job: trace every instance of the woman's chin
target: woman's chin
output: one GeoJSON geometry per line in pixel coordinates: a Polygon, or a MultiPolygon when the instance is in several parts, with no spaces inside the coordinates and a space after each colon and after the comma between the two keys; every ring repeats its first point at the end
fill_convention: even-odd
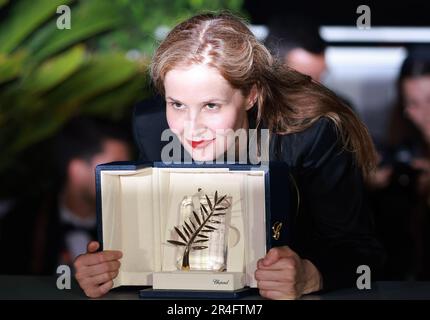
{"type": "MultiPolygon", "coordinates": [[[[187,151],[194,161],[201,162],[212,162],[221,163],[225,162],[225,155],[226,151],[234,145],[234,139],[233,142],[225,146],[212,142],[204,146],[198,146],[193,148],[189,142],[183,143],[183,148],[187,151]]],[[[234,160],[234,153],[233,156],[233,162],[234,160]]]]}
{"type": "Polygon", "coordinates": [[[204,155],[198,152],[194,152],[193,150],[192,157],[194,161],[203,162],[210,162],[214,161],[215,158],[216,160],[216,156],[214,154],[208,155],[209,154],[204,155]]]}
{"type": "Polygon", "coordinates": [[[191,155],[194,161],[203,162],[215,162],[216,158],[217,160],[217,155],[215,152],[211,152],[207,150],[197,148],[192,150],[187,150],[191,155]]]}

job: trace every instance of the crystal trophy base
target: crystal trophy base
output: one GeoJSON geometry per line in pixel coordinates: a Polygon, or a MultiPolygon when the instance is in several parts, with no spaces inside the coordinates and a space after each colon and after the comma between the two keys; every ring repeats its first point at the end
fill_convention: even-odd
{"type": "Polygon", "coordinates": [[[179,248],[176,264],[178,270],[187,271],[204,271],[221,272],[226,271],[227,261],[226,262],[228,247],[228,236],[231,205],[232,198],[226,195],[219,196],[217,191],[212,195],[204,194],[200,187],[194,196],[185,196],[180,205],[180,214],[181,222],[178,226],[174,226],[173,232],[176,234],[176,239],[171,239],[167,240],[168,243],[179,248]]]}
{"type": "Polygon", "coordinates": [[[245,274],[241,272],[221,272],[199,271],[189,271],[185,272],[181,271],[174,271],[170,272],[155,272],[153,275],[153,289],[182,290],[194,290],[217,291],[234,291],[245,287],[245,274]]]}
{"type": "Polygon", "coordinates": [[[227,267],[227,259],[232,197],[227,194],[218,195],[218,191],[207,194],[199,187],[197,193],[190,195],[185,195],[179,206],[179,225],[173,226],[170,235],[174,236],[166,241],[168,245],[173,246],[177,248],[176,266],[177,270],[172,271],[154,272],[153,277],[153,289],[182,290],[227,291],[233,291],[245,287],[245,272],[228,272],[227,267]]]}

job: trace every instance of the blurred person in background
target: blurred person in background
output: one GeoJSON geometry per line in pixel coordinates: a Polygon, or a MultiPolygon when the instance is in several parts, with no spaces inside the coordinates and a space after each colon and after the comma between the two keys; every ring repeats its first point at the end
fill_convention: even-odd
{"type": "Polygon", "coordinates": [[[321,82],[327,67],[325,58],[326,42],[320,37],[318,25],[314,24],[303,17],[293,16],[295,17],[274,18],[269,25],[269,34],[265,41],[265,43],[274,55],[288,66],[302,73],[310,76],[316,81],[321,82]]]}
{"type": "Polygon", "coordinates": [[[402,65],[398,81],[398,102],[393,111],[391,119],[386,147],[380,149],[380,164],[378,169],[369,181],[369,186],[372,191],[372,196],[378,232],[387,249],[388,259],[385,272],[387,279],[403,279],[430,280],[430,48],[417,47],[412,49],[402,65]]]}
{"type": "MultiPolygon", "coordinates": [[[[322,83],[327,72],[326,53],[327,44],[321,36],[319,32],[319,25],[312,21],[309,17],[294,15],[295,16],[278,17],[274,18],[268,25],[269,33],[265,40],[265,44],[274,56],[275,56],[287,66],[309,76],[315,81],[322,83]]],[[[351,101],[350,100],[338,94],[339,99],[354,111],[351,101]]],[[[331,89],[336,93],[336,87],[331,89]]]]}
{"type": "Polygon", "coordinates": [[[75,118],[69,122],[55,139],[53,149],[58,181],[58,189],[43,195],[37,203],[23,199],[3,218],[0,235],[0,245],[2,256],[0,267],[0,273],[11,274],[54,274],[58,265],[63,264],[72,265],[73,260],[79,255],[86,252],[86,246],[89,241],[96,239],[95,168],[97,164],[115,161],[130,160],[131,154],[130,134],[115,123],[89,118],[75,118]]]}

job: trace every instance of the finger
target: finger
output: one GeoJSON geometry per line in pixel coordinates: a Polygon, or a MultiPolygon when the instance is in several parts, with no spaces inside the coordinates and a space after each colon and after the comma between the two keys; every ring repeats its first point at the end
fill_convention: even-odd
{"type": "Polygon", "coordinates": [[[99,287],[97,286],[91,286],[93,287],[85,288],[84,290],[85,294],[90,298],[98,298],[102,296],[102,295],[99,290],[99,287]]]}
{"type": "Polygon", "coordinates": [[[118,270],[116,271],[108,272],[104,273],[91,277],[90,277],[88,281],[92,283],[94,285],[101,285],[111,280],[113,280],[118,276],[119,272],[118,270]]]}
{"type": "Polygon", "coordinates": [[[255,279],[258,281],[264,281],[262,280],[271,281],[277,281],[284,282],[293,281],[295,274],[295,273],[288,269],[280,270],[267,270],[257,269],[255,273],[255,279]]]}
{"type": "Polygon", "coordinates": [[[88,253],[92,253],[96,252],[99,248],[100,246],[99,242],[95,241],[91,241],[87,246],[87,251],[88,253]]]}
{"type": "Polygon", "coordinates": [[[272,267],[270,267],[278,262],[273,263],[272,265],[266,266],[264,263],[264,258],[259,260],[258,259],[257,265],[257,269],[272,270],[272,267]]]}
{"type": "Polygon", "coordinates": [[[118,260],[122,258],[122,252],[120,251],[103,251],[98,253],[88,254],[81,257],[81,264],[85,266],[89,266],[94,265],[101,264],[105,262],[113,261],[118,260]]]}
{"type": "Polygon", "coordinates": [[[291,292],[295,291],[294,288],[294,284],[292,283],[288,283],[276,281],[262,280],[264,281],[257,281],[257,285],[259,289],[268,290],[275,290],[285,292],[291,292]]]}
{"type": "Polygon", "coordinates": [[[85,268],[82,269],[79,273],[80,278],[85,278],[94,277],[101,274],[106,273],[119,271],[120,266],[120,262],[116,260],[117,261],[112,261],[100,264],[89,266],[85,268]]]}
{"type": "Polygon", "coordinates": [[[287,269],[294,270],[298,267],[298,263],[296,259],[294,258],[281,258],[276,262],[270,265],[264,265],[264,263],[260,263],[258,267],[259,270],[283,270],[287,269]]]}
{"type": "Polygon", "coordinates": [[[257,269],[259,269],[263,267],[263,260],[265,259],[261,258],[263,259],[259,259],[257,262],[257,269]]]}
{"type": "Polygon", "coordinates": [[[112,280],[108,280],[108,281],[99,285],[91,285],[87,287],[84,291],[87,296],[91,298],[98,298],[106,294],[113,286],[113,282],[112,280]]]}
{"type": "Polygon", "coordinates": [[[284,258],[297,256],[297,254],[291,249],[287,246],[281,246],[283,247],[279,247],[271,248],[264,258],[263,263],[264,266],[268,266],[271,265],[279,260],[279,259],[284,258]]]}
{"type": "Polygon", "coordinates": [[[268,291],[269,290],[266,290],[260,289],[259,292],[260,295],[265,298],[270,299],[267,295],[268,291]]]}
{"type": "Polygon", "coordinates": [[[278,251],[279,250],[280,257],[283,258],[292,257],[296,257],[297,255],[295,251],[293,250],[288,246],[280,246],[282,247],[277,247],[278,251]]]}
{"type": "Polygon", "coordinates": [[[260,290],[260,295],[268,299],[277,300],[291,300],[299,298],[300,296],[296,294],[286,294],[282,292],[275,290],[260,290]]]}
{"type": "Polygon", "coordinates": [[[109,279],[104,279],[104,281],[100,280],[100,278],[96,278],[100,275],[112,273],[119,274],[119,268],[120,264],[117,260],[117,262],[109,262],[104,264],[81,268],[75,275],[76,280],[77,280],[82,288],[89,285],[92,286],[95,284],[100,284],[101,282],[105,282],[109,279]]]}
{"type": "Polygon", "coordinates": [[[99,293],[102,295],[106,294],[113,286],[113,281],[111,280],[99,286],[98,289],[99,293]]]}
{"type": "Polygon", "coordinates": [[[262,265],[264,266],[268,266],[276,262],[280,257],[280,253],[278,248],[271,248],[267,253],[263,259],[262,261],[262,265]]]}

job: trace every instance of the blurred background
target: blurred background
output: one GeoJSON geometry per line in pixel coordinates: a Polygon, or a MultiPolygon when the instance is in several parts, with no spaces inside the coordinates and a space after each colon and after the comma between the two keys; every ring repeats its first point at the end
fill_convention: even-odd
{"type": "Polygon", "coordinates": [[[0,0],[0,250],[1,258],[0,273],[17,274],[52,274],[59,263],[70,264],[77,255],[85,251],[86,242],[95,237],[94,168],[98,163],[120,160],[136,160],[136,152],[133,141],[131,120],[134,103],[151,98],[147,68],[154,50],[172,26],[184,19],[201,11],[227,9],[246,18],[256,36],[287,65],[313,77],[337,93],[359,116],[367,125],[378,149],[380,160],[378,170],[366,183],[378,237],[389,253],[384,275],[385,280],[430,280],[430,21],[425,1],[408,0],[407,4],[384,1],[339,1],[209,0],[33,0],[0,0]],[[56,24],[59,5],[68,5],[71,10],[71,30],[59,30],[56,24]],[[363,13],[356,10],[363,3],[370,8],[370,28],[359,29],[356,22],[363,13]]]}

